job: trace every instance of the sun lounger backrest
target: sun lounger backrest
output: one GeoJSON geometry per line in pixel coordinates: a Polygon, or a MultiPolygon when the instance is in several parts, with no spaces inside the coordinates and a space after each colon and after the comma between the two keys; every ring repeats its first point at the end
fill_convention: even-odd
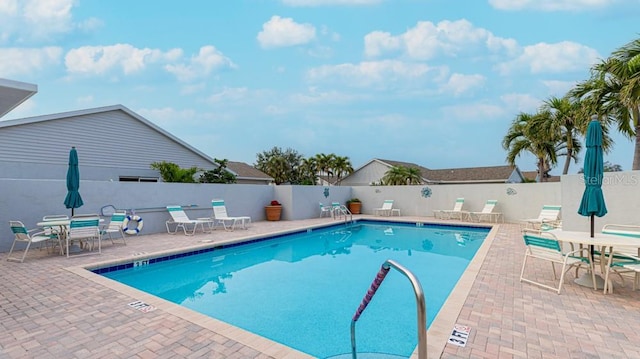
{"type": "Polygon", "coordinates": [[[213,214],[214,218],[223,218],[228,217],[224,200],[212,200],[213,214]]]}
{"type": "Polygon", "coordinates": [[[484,213],[492,213],[494,208],[497,203],[497,200],[487,200],[487,201],[484,207],[481,212],[484,213]]]}
{"type": "Polygon", "coordinates": [[[561,206],[557,205],[544,205],[541,211],[539,216],[539,220],[549,220],[554,221],[559,219],[559,215],[561,210],[561,206]]]}
{"type": "Polygon", "coordinates": [[[386,210],[392,209],[392,208],[394,201],[395,200],[384,200],[383,204],[381,208],[381,209],[386,210]]]}
{"type": "Polygon", "coordinates": [[[167,206],[167,209],[174,221],[182,223],[189,222],[191,221],[188,217],[184,211],[181,206],[167,206]]]}
{"type": "Polygon", "coordinates": [[[457,198],[454,206],[453,211],[461,211],[464,203],[464,198],[457,198]]]}

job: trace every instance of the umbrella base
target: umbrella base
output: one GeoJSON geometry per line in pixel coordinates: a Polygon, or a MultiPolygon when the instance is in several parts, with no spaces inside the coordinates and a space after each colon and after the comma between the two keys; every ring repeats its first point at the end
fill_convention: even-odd
{"type": "MultiPolygon", "coordinates": [[[[582,286],[593,288],[593,282],[590,273],[584,273],[579,277],[574,280],[574,284],[575,283],[582,286]]],[[[604,288],[604,280],[600,275],[596,274],[595,276],[596,284],[596,288],[599,290],[604,288]]]]}

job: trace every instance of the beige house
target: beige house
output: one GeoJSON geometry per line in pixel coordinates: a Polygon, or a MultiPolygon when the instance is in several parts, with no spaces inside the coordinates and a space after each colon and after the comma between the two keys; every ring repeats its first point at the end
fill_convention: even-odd
{"type": "Polygon", "coordinates": [[[474,167],[470,168],[429,169],[413,163],[382,159],[373,159],[357,169],[350,175],[341,180],[341,185],[351,185],[351,186],[380,184],[382,179],[387,171],[393,167],[404,166],[402,167],[416,168],[420,171],[423,184],[458,184],[481,183],[519,183],[524,182],[524,177],[521,171],[515,166],[504,165],[500,166],[474,167]]]}

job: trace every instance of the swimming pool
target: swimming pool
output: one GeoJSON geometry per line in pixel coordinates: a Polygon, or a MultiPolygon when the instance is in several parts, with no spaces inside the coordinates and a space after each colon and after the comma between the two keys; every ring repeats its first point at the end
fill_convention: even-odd
{"type": "MultiPolygon", "coordinates": [[[[105,276],[318,357],[327,357],[350,352],[349,321],[381,265],[386,259],[393,259],[414,272],[421,282],[426,296],[428,323],[432,321],[490,229],[478,228],[360,221],[352,227],[337,226],[284,236],[231,247],[211,249],[195,255],[180,255],[175,259],[160,258],[130,269],[104,268],[94,271],[105,276]]],[[[392,270],[358,323],[358,349],[362,352],[378,352],[409,356],[417,343],[415,299],[411,285],[400,274],[392,270]]]]}

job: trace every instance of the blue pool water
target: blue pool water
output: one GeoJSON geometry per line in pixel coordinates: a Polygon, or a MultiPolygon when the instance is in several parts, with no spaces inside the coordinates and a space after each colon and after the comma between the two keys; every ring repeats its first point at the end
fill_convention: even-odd
{"type": "MultiPolygon", "coordinates": [[[[110,278],[320,358],[325,358],[350,352],[350,321],[382,264],[388,259],[393,259],[411,271],[419,278],[425,293],[428,323],[431,323],[488,233],[488,229],[481,228],[361,221],[349,227],[342,225],[263,240],[241,245],[214,249],[207,252],[125,269],[105,268],[95,271],[110,278]]],[[[397,271],[391,270],[366,310],[357,323],[357,346],[359,352],[384,353],[409,357],[417,344],[417,328],[415,295],[409,281],[397,271]]]]}

